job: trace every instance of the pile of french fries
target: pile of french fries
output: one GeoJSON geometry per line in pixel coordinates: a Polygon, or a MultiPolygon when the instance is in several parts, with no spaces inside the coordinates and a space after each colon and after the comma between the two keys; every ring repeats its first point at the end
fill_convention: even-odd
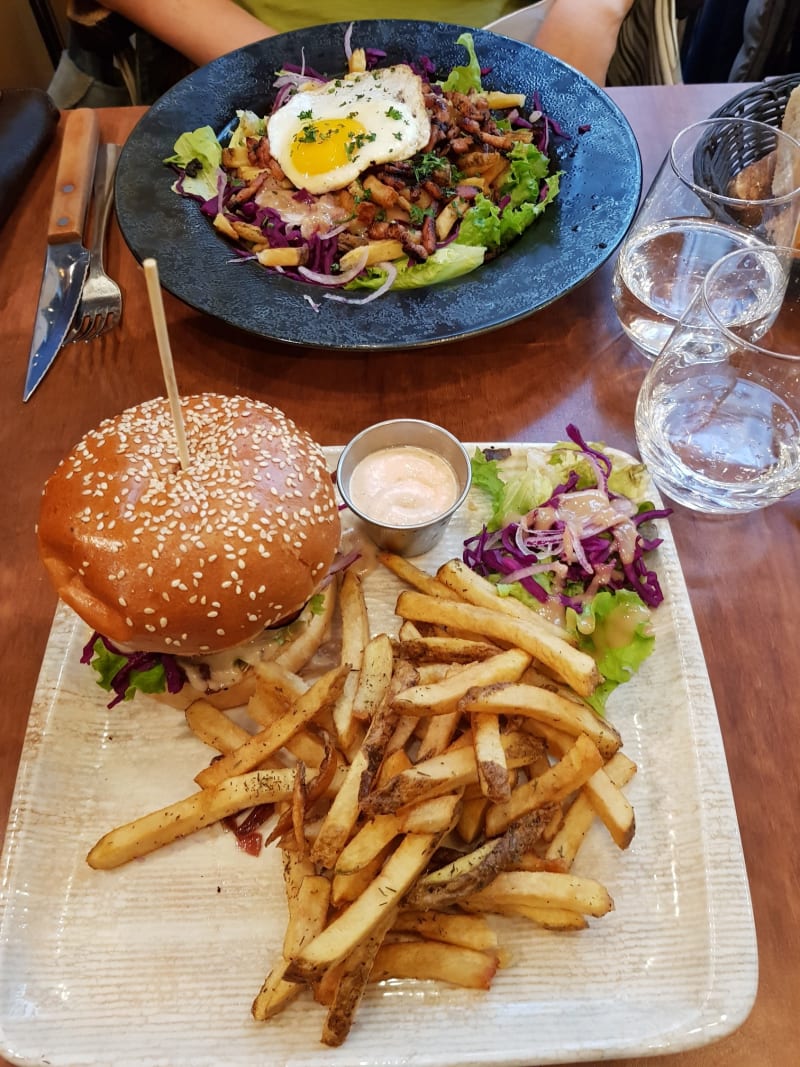
{"type": "Polygon", "coordinates": [[[379,560],[407,585],[397,599],[398,635],[371,635],[362,582],[352,569],[327,588],[325,610],[298,640],[257,669],[257,685],[246,711],[252,730],[201,699],[186,710],[188,726],[218,754],[195,776],[198,792],[109,832],[91,849],[87,861],[94,869],[114,868],[210,825],[261,805],[272,805],[275,817],[269,838],[282,849],[288,920],[282,947],[251,1007],[256,1021],[273,1018],[307,989],[325,1010],[321,1041],[333,1047],[345,1041],[367,984],[390,978],[435,980],[487,990],[497,969],[509,962],[488,915],[521,916],[549,930],[577,930],[614,908],[608,888],[572,868],[589,827],[599,819],[618,848],[626,849],[634,834],[634,812],[622,790],[637,768],[621,751],[621,735],[582,700],[600,681],[593,659],[570,643],[564,631],[513,599],[499,597],[491,584],[454,559],[429,576],[409,561],[383,552],[379,560]],[[341,626],[340,662],[311,681],[307,668],[336,614],[341,626]]]}

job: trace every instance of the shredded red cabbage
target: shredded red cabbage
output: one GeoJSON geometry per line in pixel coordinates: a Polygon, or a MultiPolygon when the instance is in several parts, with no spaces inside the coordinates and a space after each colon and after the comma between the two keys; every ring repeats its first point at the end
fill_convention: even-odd
{"type": "Polygon", "coordinates": [[[479,534],[464,541],[463,560],[469,567],[485,577],[499,577],[505,583],[517,582],[542,604],[552,600],[580,612],[586,599],[604,588],[614,591],[624,589],[635,591],[648,606],[656,607],[664,598],[656,572],[649,567],[644,557],[662,542],[642,532],[642,524],[671,515],[671,509],[638,510],[637,505],[627,497],[611,492],[607,486],[612,467],[610,458],[587,443],[573,424],[567,427],[567,436],[579,446],[581,457],[589,463],[595,475],[594,489],[579,488],[579,473],[572,469],[565,482],[555,488],[550,498],[520,519],[492,532],[485,525],[479,534]],[[545,585],[536,576],[546,576],[545,585]]]}
{"type": "Polygon", "coordinates": [[[436,69],[435,65],[428,55],[420,55],[416,61],[409,64],[411,68],[423,81],[430,82],[436,77],[436,69]]]}
{"type": "Polygon", "coordinates": [[[189,176],[186,170],[173,164],[170,168],[178,174],[175,184],[175,189],[179,194],[187,199],[193,200],[200,204],[202,210],[208,202],[200,195],[189,192],[185,189],[185,179],[189,176]]]}

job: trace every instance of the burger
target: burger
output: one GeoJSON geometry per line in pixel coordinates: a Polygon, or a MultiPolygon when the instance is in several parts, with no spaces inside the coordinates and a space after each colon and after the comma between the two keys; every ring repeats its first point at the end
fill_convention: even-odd
{"type": "Polygon", "coordinates": [[[128,409],[89,432],[61,462],[44,486],[37,531],[39,551],[45,568],[59,596],[93,630],[82,657],[97,670],[99,684],[112,693],[111,706],[144,690],[181,707],[202,696],[225,708],[245,702],[254,687],[253,665],[289,640],[311,620],[337,554],[341,528],[332,480],[320,447],[284,413],[267,404],[239,396],[204,394],[180,399],[189,462],[182,466],[169,401],[160,397],[128,409]]]}

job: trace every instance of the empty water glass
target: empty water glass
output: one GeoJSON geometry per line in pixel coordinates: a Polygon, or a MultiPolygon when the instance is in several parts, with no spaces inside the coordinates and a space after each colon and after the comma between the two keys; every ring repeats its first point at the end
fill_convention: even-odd
{"type": "Polygon", "coordinates": [[[720,118],[701,121],[679,132],[620,249],[613,278],[612,299],[622,327],[640,351],[650,359],[658,353],[698,289],[711,265],[731,250],[768,245],[791,245],[800,212],[800,145],[793,138],[764,123],[738,118],[720,118]]]}
{"type": "Polygon", "coordinates": [[[637,402],[635,422],[639,450],[657,485],[672,499],[698,511],[720,514],[750,511],[774,503],[800,487],[800,252],[794,248],[764,248],[731,252],[711,267],[701,289],[646,374],[637,402]]]}

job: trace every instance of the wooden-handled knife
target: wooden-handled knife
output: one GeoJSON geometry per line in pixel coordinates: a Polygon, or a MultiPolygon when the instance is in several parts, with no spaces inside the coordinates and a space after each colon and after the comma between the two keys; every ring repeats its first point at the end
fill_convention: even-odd
{"type": "Polygon", "coordinates": [[[48,226],[47,251],[42,279],[23,398],[26,402],[47,373],[64,342],[79,302],[91,255],[81,243],[87,208],[91,192],[98,140],[98,127],[96,115],[91,109],[77,109],[67,114],[53,200],[48,226]]]}

